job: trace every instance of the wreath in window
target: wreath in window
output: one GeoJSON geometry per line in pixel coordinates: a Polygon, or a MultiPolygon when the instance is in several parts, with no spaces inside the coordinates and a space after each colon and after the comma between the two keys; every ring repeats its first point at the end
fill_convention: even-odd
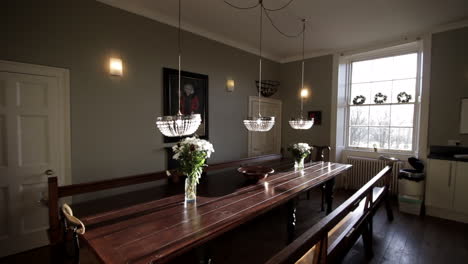
{"type": "Polygon", "coordinates": [[[356,105],[361,105],[365,103],[366,99],[367,98],[362,95],[359,95],[357,96],[353,99],[353,104],[356,105]]]}
{"type": "Polygon", "coordinates": [[[374,98],[374,102],[377,104],[381,104],[386,102],[387,100],[387,96],[382,94],[382,92],[381,94],[380,92],[376,94],[374,98]]]}
{"type": "Polygon", "coordinates": [[[398,103],[408,103],[412,98],[412,96],[411,95],[406,93],[407,92],[400,92],[397,96],[398,103]]]}

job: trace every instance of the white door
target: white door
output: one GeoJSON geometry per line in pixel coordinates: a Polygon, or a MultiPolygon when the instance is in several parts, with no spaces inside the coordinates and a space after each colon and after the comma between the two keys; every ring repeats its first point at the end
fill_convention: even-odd
{"type": "MultiPolygon", "coordinates": [[[[249,137],[248,146],[249,144],[248,153],[249,157],[264,155],[269,154],[279,154],[281,147],[281,107],[282,105],[280,100],[278,100],[267,98],[261,98],[260,111],[262,116],[275,116],[275,124],[271,130],[267,132],[249,132],[249,137]]],[[[249,99],[249,116],[258,116],[258,97],[251,96],[249,99]]]]}
{"type": "MultiPolygon", "coordinates": [[[[47,207],[40,203],[41,198],[46,198],[47,190],[47,174],[64,171],[63,157],[59,157],[62,149],[63,136],[59,116],[63,115],[60,111],[60,99],[59,94],[60,83],[57,77],[8,72],[0,68],[0,245],[0,256],[4,256],[41,246],[48,245],[48,212],[47,207]]],[[[65,174],[58,180],[63,183],[65,174]]]]}
{"type": "Polygon", "coordinates": [[[468,215],[468,162],[455,162],[456,171],[454,184],[455,188],[454,197],[454,209],[458,212],[463,213],[468,215]]]}
{"type": "Polygon", "coordinates": [[[442,209],[452,209],[453,205],[454,175],[455,171],[452,164],[454,162],[444,160],[428,159],[427,181],[426,188],[426,205],[442,209]]]}

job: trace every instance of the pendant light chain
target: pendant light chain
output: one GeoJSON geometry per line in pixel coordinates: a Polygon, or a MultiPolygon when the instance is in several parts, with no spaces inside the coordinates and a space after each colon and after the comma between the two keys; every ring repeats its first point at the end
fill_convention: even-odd
{"type": "Polygon", "coordinates": [[[259,100],[258,105],[258,114],[260,118],[261,116],[261,99],[262,79],[262,43],[263,23],[263,1],[261,0],[259,1],[260,7],[260,33],[259,42],[260,46],[259,55],[259,77],[258,96],[259,100]]]}
{"type": "MultiPolygon", "coordinates": [[[[305,64],[304,60],[305,56],[304,56],[305,38],[305,26],[306,20],[304,19],[302,20],[303,24],[302,35],[303,39],[302,44],[302,72],[301,85],[301,89],[304,89],[304,64],[305,64]]],[[[303,118],[303,97],[301,93],[301,118],[303,118]]],[[[302,91],[301,92],[302,94],[302,91]]]]}
{"type": "Polygon", "coordinates": [[[178,13],[179,11],[178,20],[178,65],[178,114],[181,115],[182,115],[181,110],[181,85],[181,0],[179,0],[179,8],[178,13]]]}

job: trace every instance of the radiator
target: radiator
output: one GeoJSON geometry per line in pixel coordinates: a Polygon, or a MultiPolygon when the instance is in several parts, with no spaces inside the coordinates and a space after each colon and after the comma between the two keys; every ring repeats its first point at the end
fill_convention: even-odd
{"type": "MultiPolygon", "coordinates": [[[[360,157],[348,156],[346,159],[345,163],[350,164],[353,166],[349,171],[337,180],[337,187],[352,190],[357,190],[360,188],[385,167],[385,162],[377,159],[360,157]]],[[[398,194],[398,174],[399,170],[405,167],[405,162],[396,162],[393,166],[392,171],[392,175],[390,187],[390,194],[398,194]]],[[[378,184],[383,186],[383,181],[378,184]]]]}

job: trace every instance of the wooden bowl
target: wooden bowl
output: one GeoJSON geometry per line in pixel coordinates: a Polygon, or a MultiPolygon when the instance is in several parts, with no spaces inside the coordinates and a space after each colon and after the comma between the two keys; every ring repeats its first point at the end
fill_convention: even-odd
{"type": "Polygon", "coordinates": [[[274,173],[274,169],[268,167],[260,166],[244,166],[246,167],[242,167],[238,168],[238,171],[244,175],[248,180],[255,181],[265,178],[270,174],[274,173]]]}

